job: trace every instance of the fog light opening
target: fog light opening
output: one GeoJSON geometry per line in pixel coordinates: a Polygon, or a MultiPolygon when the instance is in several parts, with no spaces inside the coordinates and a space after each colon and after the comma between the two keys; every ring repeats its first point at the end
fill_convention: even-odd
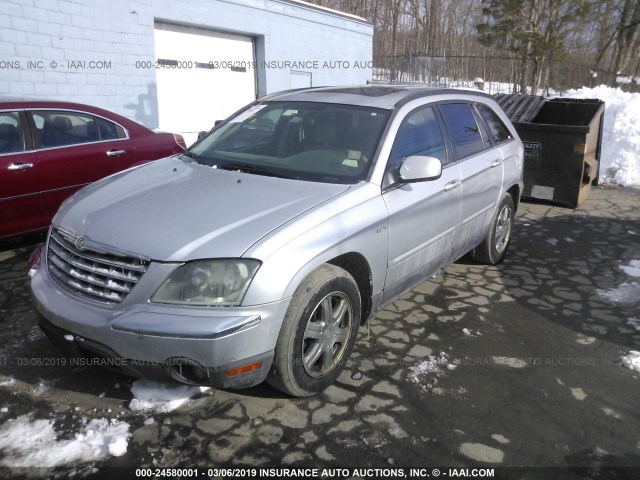
{"type": "Polygon", "coordinates": [[[191,359],[185,358],[173,358],[168,361],[170,366],[169,368],[171,377],[183,383],[186,383],[200,385],[206,382],[210,377],[209,372],[206,368],[191,359]]]}
{"type": "Polygon", "coordinates": [[[251,372],[257,370],[261,368],[262,362],[258,361],[243,366],[227,370],[226,373],[227,377],[232,377],[251,372]]]}

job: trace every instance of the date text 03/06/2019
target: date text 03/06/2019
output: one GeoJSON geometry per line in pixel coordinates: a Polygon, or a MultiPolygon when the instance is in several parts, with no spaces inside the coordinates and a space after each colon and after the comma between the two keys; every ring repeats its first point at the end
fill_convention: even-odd
{"type": "Polygon", "coordinates": [[[461,468],[457,469],[450,468],[324,468],[250,468],[193,468],[176,470],[159,468],[154,469],[144,468],[139,468],[134,471],[137,478],[150,477],[162,477],[166,476],[186,478],[194,477],[259,479],[272,478],[331,478],[335,479],[362,478],[380,479],[387,478],[437,478],[441,477],[462,478],[491,478],[495,476],[494,469],[461,468]]]}

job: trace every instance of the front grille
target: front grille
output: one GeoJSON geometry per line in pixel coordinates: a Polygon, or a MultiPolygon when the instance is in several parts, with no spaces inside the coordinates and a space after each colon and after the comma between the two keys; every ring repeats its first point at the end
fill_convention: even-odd
{"type": "Polygon", "coordinates": [[[148,261],[143,259],[95,250],[89,246],[82,248],[77,248],[72,237],[53,227],[49,240],[47,254],[48,272],[66,289],[78,296],[107,304],[115,305],[123,301],[145,272],[148,261]]]}

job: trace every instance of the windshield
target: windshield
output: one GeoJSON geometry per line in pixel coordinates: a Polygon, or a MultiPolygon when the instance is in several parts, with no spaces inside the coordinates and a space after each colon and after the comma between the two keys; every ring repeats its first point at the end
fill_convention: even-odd
{"type": "Polygon", "coordinates": [[[191,148],[186,154],[200,163],[216,167],[253,173],[329,183],[356,183],[365,177],[389,114],[386,110],[335,104],[279,102],[266,102],[251,106],[217,129],[191,148]]]}

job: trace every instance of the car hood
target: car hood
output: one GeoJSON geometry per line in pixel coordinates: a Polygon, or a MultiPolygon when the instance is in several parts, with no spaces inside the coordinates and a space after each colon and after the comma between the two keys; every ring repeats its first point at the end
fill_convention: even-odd
{"type": "Polygon", "coordinates": [[[271,231],[306,211],[349,189],[349,185],[341,185],[283,179],[215,169],[192,162],[186,163],[173,156],[102,180],[83,189],[64,203],[52,223],[90,241],[113,247],[119,251],[128,252],[160,261],[184,261],[201,258],[239,257],[253,244],[271,231]]]}

